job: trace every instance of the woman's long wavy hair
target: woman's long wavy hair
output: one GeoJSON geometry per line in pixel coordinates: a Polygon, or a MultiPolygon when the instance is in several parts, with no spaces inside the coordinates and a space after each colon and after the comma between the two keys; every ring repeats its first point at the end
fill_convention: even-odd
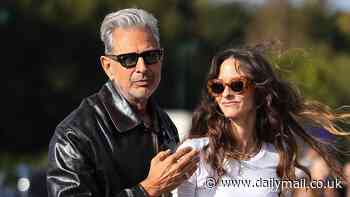
{"type": "MultiPolygon", "coordinates": [[[[233,58],[239,61],[239,65],[238,69],[241,70],[251,78],[255,86],[254,95],[256,110],[256,135],[258,143],[270,143],[274,145],[278,153],[280,158],[276,173],[281,179],[288,180],[296,180],[295,169],[297,168],[303,171],[311,178],[309,170],[298,162],[298,154],[297,137],[321,155],[332,171],[334,175],[342,177],[341,166],[337,161],[336,154],[334,154],[335,148],[331,143],[324,143],[311,135],[306,130],[305,124],[315,128],[323,128],[333,135],[349,135],[335,124],[339,121],[346,121],[350,117],[350,113],[332,111],[329,107],[318,102],[310,102],[304,101],[297,91],[286,81],[282,79],[276,74],[271,65],[263,56],[261,51],[254,48],[248,48],[244,49],[228,49],[219,53],[213,57],[210,70],[206,82],[210,80],[218,77],[221,65],[226,59],[233,58]]],[[[225,174],[224,165],[224,158],[230,157],[236,160],[238,142],[234,135],[228,118],[224,117],[222,112],[212,96],[208,92],[205,85],[200,105],[194,111],[192,122],[192,126],[188,138],[209,137],[209,144],[206,148],[206,159],[219,177],[225,174]]]]}

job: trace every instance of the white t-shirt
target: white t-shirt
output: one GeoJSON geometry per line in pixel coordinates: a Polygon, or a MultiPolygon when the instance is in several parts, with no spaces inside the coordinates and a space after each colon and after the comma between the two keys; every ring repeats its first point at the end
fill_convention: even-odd
{"type": "MultiPolygon", "coordinates": [[[[204,161],[204,151],[200,151],[200,161],[198,165],[198,169],[196,171],[191,177],[178,187],[178,197],[256,197],[278,197],[278,183],[279,179],[276,173],[276,169],[279,161],[279,156],[276,150],[272,144],[263,143],[260,151],[253,157],[248,160],[242,161],[232,160],[224,160],[224,167],[227,173],[215,184],[216,180],[213,177],[213,169],[204,161]]],[[[178,149],[190,146],[198,150],[202,150],[203,147],[208,144],[209,140],[207,137],[203,138],[189,139],[180,145],[178,149]]]]}

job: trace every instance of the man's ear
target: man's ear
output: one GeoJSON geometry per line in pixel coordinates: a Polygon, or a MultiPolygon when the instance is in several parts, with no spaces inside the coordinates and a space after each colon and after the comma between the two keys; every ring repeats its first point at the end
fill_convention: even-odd
{"type": "Polygon", "coordinates": [[[101,56],[100,59],[101,66],[102,66],[104,71],[108,77],[109,79],[113,80],[114,78],[112,70],[111,60],[105,56],[101,56]]]}

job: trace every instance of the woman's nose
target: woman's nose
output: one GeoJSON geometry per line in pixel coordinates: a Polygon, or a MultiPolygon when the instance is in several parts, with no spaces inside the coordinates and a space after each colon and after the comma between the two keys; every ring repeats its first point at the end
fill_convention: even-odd
{"type": "Polygon", "coordinates": [[[225,97],[232,95],[232,91],[230,87],[226,85],[225,84],[224,92],[223,90],[222,96],[225,97]]]}

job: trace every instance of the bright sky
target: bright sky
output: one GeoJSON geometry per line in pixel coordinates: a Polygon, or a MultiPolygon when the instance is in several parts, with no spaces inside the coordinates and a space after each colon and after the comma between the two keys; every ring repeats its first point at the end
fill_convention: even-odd
{"type": "MultiPolygon", "coordinates": [[[[339,9],[342,10],[350,10],[350,0],[328,0],[331,6],[335,6],[333,8],[339,9]]],[[[215,3],[223,3],[238,2],[245,2],[245,3],[258,5],[263,3],[267,0],[207,0],[214,4],[215,3]]],[[[297,4],[302,2],[306,0],[288,0],[290,1],[297,4]]]]}
{"type": "Polygon", "coordinates": [[[332,2],[335,6],[335,7],[339,9],[350,10],[350,0],[332,0],[334,1],[329,1],[332,2]]]}

